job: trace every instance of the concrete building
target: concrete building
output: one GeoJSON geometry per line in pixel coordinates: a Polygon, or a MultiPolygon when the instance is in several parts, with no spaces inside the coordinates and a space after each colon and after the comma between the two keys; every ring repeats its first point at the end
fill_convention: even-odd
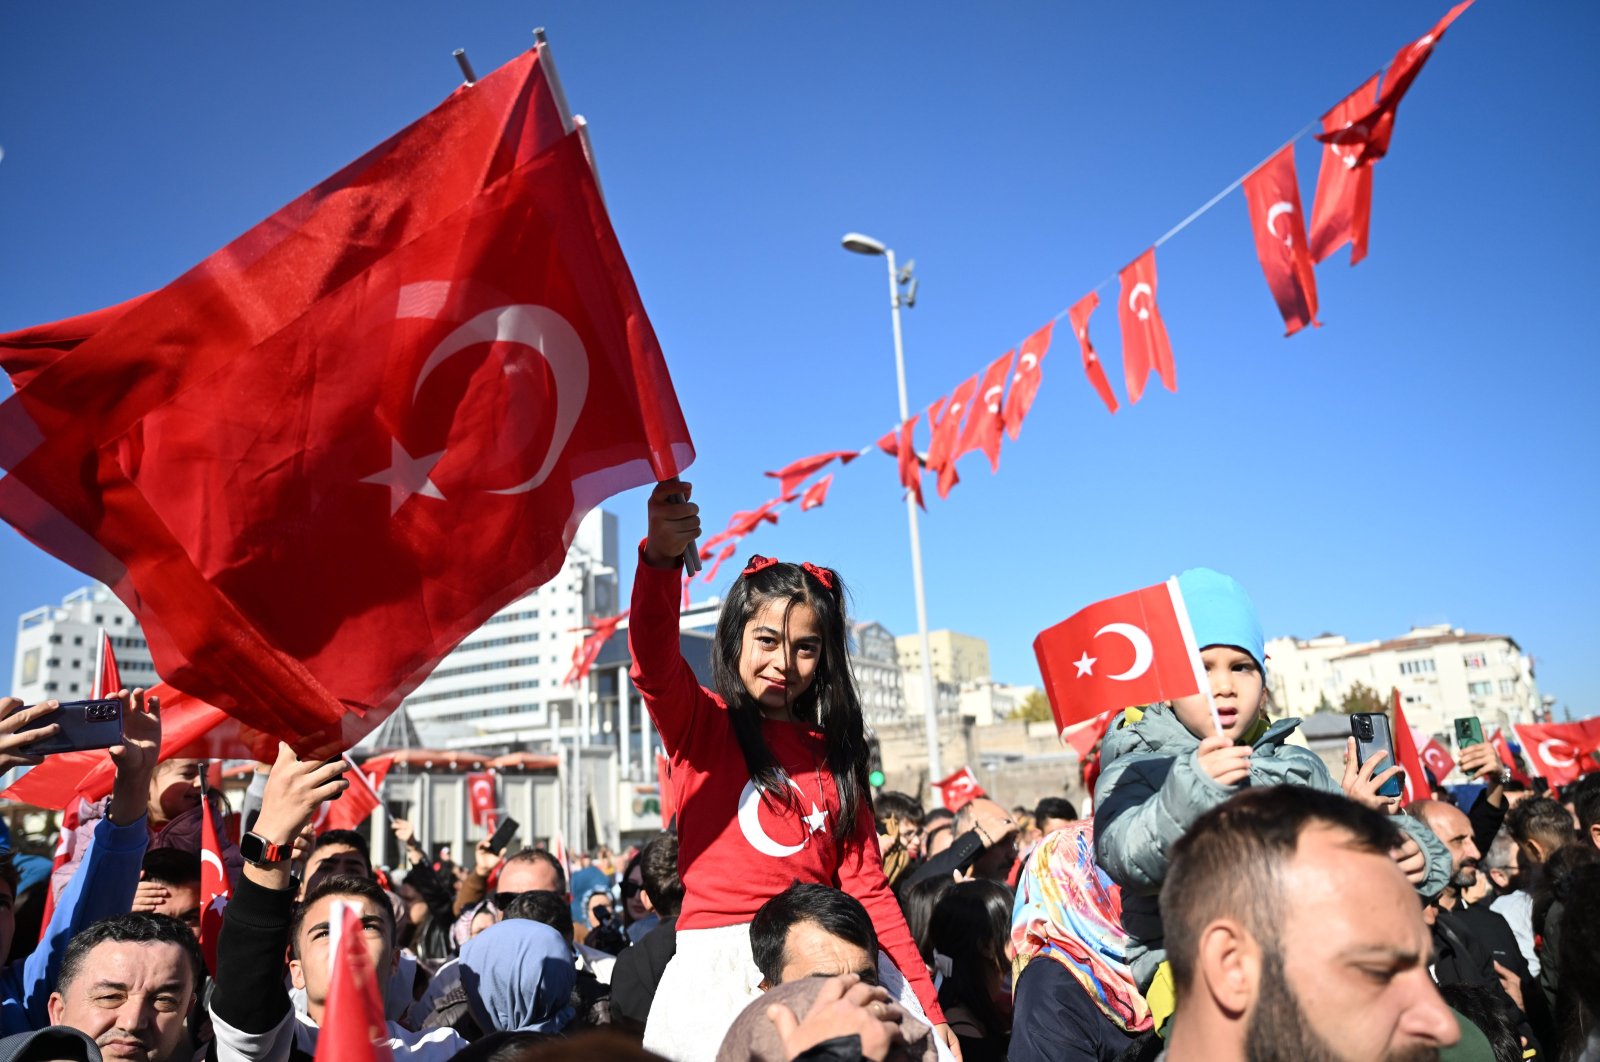
{"type": "Polygon", "coordinates": [[[1327,707],[1336,708],[1358,682],[1386,697],[1391,689],[1399,689],[1409,724],[1432,735],[1449,735],[1456,717],[1479,716],[1486,730],[1539,720],[1543,709],[1531,659],[1509,635],[1474,633],[1445,624],[1415,628],[1391,640],[1351,644],[1334,634],[1304,641],[1282,638],[1267,643],[1269,680],[1280,713],[1307,715],[1325,701],[1327,707]]]}
{"type": "Polygon", "coordinates": [[[80,700],[89,698],[98,657],[99,629],[106,629],[125,685],[151,686],[158,681],[148,645],[130,611],[104,584],[97,584],[70,592],[58,605],[46,605],[23,614],[18,620],[11,694],[30,704],[47,699],[80,700]]]}
{"type": "Polygon", "coordinates": [[[853,624],[851,635],[851,665],[866,722],[872,726],[902,722],[907,713],[903,679],[895,636],[881,624],[871,621],[853,624]]]}
{"type": "Polygon", "coordinates": [[[962,718],[970,718],[977,726],[989,726],[1009,718],[1037,688],[1026,686],[1017,686],[986,680],[963,682],[959,687],[957,711],[962,718]]]}
{"type": "MultiPolygon", "coordinates": [[[[958,686],[962,683],[988,679],[992,675],[987,640],[945,629],[928,632],[933,675],[937,682],[958,686]]],[[[906,675],[905,686],[920,685],[921,659],[921,643],[919,634],[900,635],[896,640],[900,666],[906,675]],[[911,676],[918,676],[914,683],[911,676]]]]}

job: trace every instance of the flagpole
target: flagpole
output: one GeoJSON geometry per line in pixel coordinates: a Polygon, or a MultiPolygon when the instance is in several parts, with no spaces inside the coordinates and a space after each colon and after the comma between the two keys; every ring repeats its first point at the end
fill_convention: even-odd
{"type": "Polygon", "coordinates": [[[1204,694],[1209,712],[1218,736],[1224,736],[1224,731],[1214,700],[1204,664],[1200,657],[1191,622],[1177,577],[1173,576],[1166,583],[1198,688],[1204,694]]]}

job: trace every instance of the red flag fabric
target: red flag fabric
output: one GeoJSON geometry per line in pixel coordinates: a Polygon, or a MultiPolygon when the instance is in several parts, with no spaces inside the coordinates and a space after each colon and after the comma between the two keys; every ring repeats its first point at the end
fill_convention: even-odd
{"type": "Polygon", "coordinates": [[[724,530],[706,540],[702,547],[702,551],[710,549],[722,543],[741,538],[751,533],[764,522],[774,524],[778,524],[778,515],[773,510],[782,503],[782,499],[773,499],[766,502],[755,510],[741,511],[734,513],[724,530]]]}
{"type": "Polygon", "coordinates": [[[958,441],[961,435],[963,418],[967,415],[980,379],[975,375],[962,383],[953,391],[948,404],[934,425],[927,461],[928,470],[937,474],[937,489],[941,499],[947,498],[950,490],[960,480],[955,468],[958,441]]]}
{"type": "Polygon", "coordinates": [[[383,993],[364,942],[364,930],[357,906],[335,900],[330,920],[338,923],[338,935],[330,942],[329,957],[331,975],[316,1045],[315,1062],[393,1062],[383,1002],[383,993]]]}
{"type": "Polygon", "coordinates": [[[988,456],[992,470],[997,472],[1004,427],[1003,396],[1014,352],[1009,351],[989,364],[983,373],[972,400],[971,408],[952,456],[952,463],[972,450],[981,450],[988,456]]]}
{"type": "Polygon", "coordinates": [[[1355,265],[1367,255],[1373,176],[1372,167],[1358,164],[1369,129],[1362,123],[1376,100],[1377,74],[1322,116],[1322,151],[1307,248],[1313,261],[1319,264],[1347,242],[1351,244],[1350,264],[1355,265]]]}
{"type": "Polygon", "coordinates": [[[99,659],[94,679],[91,684],[90,699],[114,696],[122,687],[119,669],[117,665],[109,635],[102,627],[100,633],[99,659]]]}
{"type": "Polygon", "coordinates": [[[1073,748],[1081,760],[1086,760],[1092,753],[1097,742],[1101,740],[1112,723],[1121,713],[1121,709],[1111,709],[1089,719],[1069,725],[1062,730],[1061,735],[1063,741],[1073,748]]]}
{"type": "Polygon", "coordinates": [[[1412,731],[1405,718],[1399,690],[1393,692],[1392,731],[1396,762],[1379,764],[1379,771],[1398,765],[1403,769],[1404,792],[1403,803],[1407,804],[1420,800],[1431,799],[1433,794],[1428,782],[1412,731]]]}
{"type": "Polygon", "coordinates": [[[1419,750],[1419,755],[1424,766],[1432,775],[1435,781],[1441,783],[1455,768],[1455,763],[1448,748],[1436,739],[1424,734],[1419,730],[1412,728],[1413,739],[1419,750]]]}
{"type": "Polygon", "coordinates": [[[625,609],[622,613],[610,617],[596,618],[591,621],[590,632],[574,649],[572,667],[562,681],[564,685],[574,685],[587,676],[604,645],[612,637],[621,621],[628,615],[625,609]]]}
{"type": "Polygon", "coordinates": [[[960,770],[933,784],[943,806],[955,812],[972,800],[987,797],[986,793],[977,781],[970,768],[964,765],[960,770]]]}
{"type": "Polygon", "coordinates": [[[921,487],[921,478],[922,466],[914,447],[913,434],[919,415],[914,415],[900,427],[896,453],[900,483],[908,489],[918,506],[926,510],[921,487]]]}
{"type": "Polygon", "coordinates": [[[55,555],[108,582],[135,612],[164,676],[312,756],[345,747],[380,723],[451,648],[495,610],[558,572],[578,516],[612,493],[677,473],[693,455],[665,366],[575,135],[544,143],[525,129],[544,88],[531,55],[484,79],[307,198],[286,226],[283,211],[38,372],[0,411],[0,514],[55,555]]]}
{"type": "Polygon", "coordinates": [[[1515,724],[1513,728],[1524,751],[1531,769],[1553,786],[1565,786],[1599,767],[1593,755],[1600,747],[1600,719],[1590,719],[1575,723],[1515,724]]]}
{"type": "Polygon", "coordinates": [[[714,561],[703,578],[704,583],[709,583],[713,581],[724,562],[731,558],[737,548],[737,543],[729,542],[717,553],[714,561]]]}
{"type": "Polygon", "coordinates": [[[1035,332],[1022,343],[1016,367],[1005,402],[1004,415],[1006,433],[1014,442],[1019,436],[1021,425],[1030,410],[1042,380],[1042,362],[1050,346],[1054,322],[1050,322],[1035,332]]]}
{"type": "Polygon", "coordinates": [[[318,833],[336,829],[351,830],[358,828],[380,804],[381,787],[393,763],[393,755],[381,755],[372,757],[345,774],[350,783],[347,789],[335,800],[324,805],[317,828],[318,833]]]}
{"type": "Polygon", "coordinates": [[[1090,340],[1088,330],[1089,318],[1100,303],[1098,294],[1092,291],[1075,303],[1068,311],[1069,323],[1079,343],[1085,375],[1110,412],[1114,414],[1118,408],[1118,403],[1103,366],[1090,340]]]}
{"type": "Polygon", "coordinates": [[[1199,677],[1203,674],[1176,579],[1097,602],[1042,632],[1034,641],[1034,649],[1058,728],[1064,729],[1107,712],[1203,692],[1199,677]]]}
{"type": "Polygon", "coordinates": [[[800,484],[819,470],[835,460],[839,460],[841,464],[847,464],[858,456],[858,452],[846,450],[823,453],[800,459],[775,472],[765,472],[766,476],[779,479],[782,501],[792,501],[800,484]]]}
{"type": "MultiPolygon", "coordinates": [[[[83,807],[82,801],[75,797],[68,797],[64,803],[56,845],[53,855],[51,873],[46,882],[52,882],[56,872],[65,866],[70,856],[69,839],[79,826],[83,807]]],[[[55,901],[55,888],[47,887],[44,891],[39,940],[43,940],[49,928],[55,901]]]]}
{"type": "Polygon", "coordinates": [[[801,498],[799,509],[803,512],[819,507],[824,503],[834,477],[830,473],[808,487],[801,498]]]}
{"type": "Polygon", "coordinates": [[[1123,357],[1126,389],[1130,404],[1140,401],[1149,373],[1153,368],[1169,391],[1175,392],[1177,388],[1173,353],[1156,300],[1157,278],[1153,246],[1119,272],[1120,290],[1118,313],[1123,340],[1123,357]]]}
{"type": "Polygon", "coordinates": [[[217,970],[216,951],[223,922],[223,914],[231,895],[231,887],[224,862],[216,809],[208,795],[203,801],[201,846],[200,913],[199,942],[209,971],[215,976],[217,970]]]}
{"type": "Polygon", "coordinates": [[[1518,759],[1513,753],[1503,731],[1496,729],[1490,740],[1504,766],[1510,773],[1512,779],[1524,785],[1529,785],[1531,781],[1518,759]]]}
{"type": "Polygon", "coordinates": [[[1316,320],[1317,298],[1313,265],[1309,251],[1295,168],[1293,144],[1287,144],[1270,159],[1244,178],[1243,187],[1259,262],[1287,329],[1286,335],[1291,335],[1309,325],[1321,326],[1316,320]]]}
{"type": "Polygon", "coordinates": [[[465,778],[468,794],[470,818],[473,824],[491,832],[496,827],[497,813],[496,779],[493,772],[470,772],[465,778]]]}

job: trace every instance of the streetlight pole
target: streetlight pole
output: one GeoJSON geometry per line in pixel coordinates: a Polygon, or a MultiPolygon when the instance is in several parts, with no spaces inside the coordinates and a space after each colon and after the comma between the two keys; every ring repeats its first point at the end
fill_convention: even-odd
{"type": "MultiPolygon", "coordinates": [[[[924,715],[929,771],[930,793],[937,798],[933,784],[942,778],[935,687],[932,669],[917,504],[909,491],[906,500],[919,639],[924,715]]],[[[900,281],[893,250],[876,240],[858,233],[849,233],[842,240],[844,248],[856,253],[885,256],[887,262],[900,416],[902,425],[910,418],[905,372],[900,311],[903,300],[899,290],[900,281]]]]}

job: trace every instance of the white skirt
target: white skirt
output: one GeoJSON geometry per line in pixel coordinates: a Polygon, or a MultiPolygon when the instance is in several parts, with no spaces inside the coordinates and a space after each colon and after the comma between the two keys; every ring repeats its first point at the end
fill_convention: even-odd
{"type": "MultiPolygon", "coordinates": [[[[677,931],[676,952],[665,969],[653,999],[644,1034],[643,1047],[673,1062],[713,1062],[730,1027],[742,1011],[761,995],[761,975],[753,960],[748,923],[707,929],[677,931]]],[[[931,1024],[904,976],[886,954],[879,953],[878,968],[881,986],[912,1016],[925,1024],[931,1024]]],[[[941,1062],[955,1062],[947,1046],[935,1036],[941,1062]]]]}

